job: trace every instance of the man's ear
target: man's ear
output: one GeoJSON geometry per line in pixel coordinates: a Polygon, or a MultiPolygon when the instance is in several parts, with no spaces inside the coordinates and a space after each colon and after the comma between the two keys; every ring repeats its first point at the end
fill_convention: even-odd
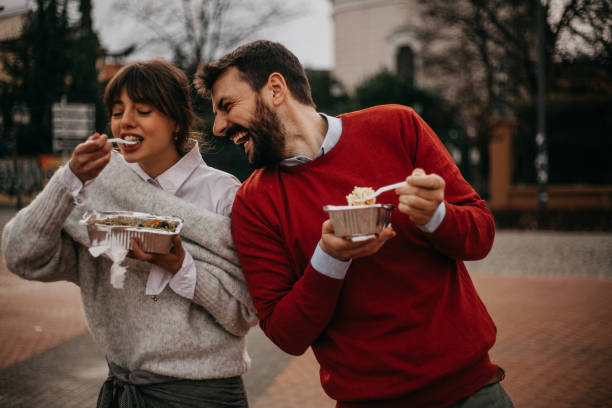
{"type": "Polygon", "coordinates": [[[269,77],[266,85],[266,89],[271,102],[275,106],[279,106],[284,102],[288,95],[288,89],[284,78],[281,73],[273,72],[269,77]]]}

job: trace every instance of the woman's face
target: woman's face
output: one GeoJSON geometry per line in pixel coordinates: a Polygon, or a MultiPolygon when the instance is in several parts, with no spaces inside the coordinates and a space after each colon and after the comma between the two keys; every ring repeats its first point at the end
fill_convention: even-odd
{"type": "Polygon", "coordinates": [[[173,133],[179,129],[174,120],[162,113],[153,106],[146,103],[133,102],[124,87],[118,100],[113,101],[111,116],[111,129],[114,137],[129,140],[134,140],[139,143],[130,145],[120,143],[119,147],[124,157],[127,162],[137,162],[149,176],[155,178],[176,163],[180,157],[173,140],[173,133]]]}

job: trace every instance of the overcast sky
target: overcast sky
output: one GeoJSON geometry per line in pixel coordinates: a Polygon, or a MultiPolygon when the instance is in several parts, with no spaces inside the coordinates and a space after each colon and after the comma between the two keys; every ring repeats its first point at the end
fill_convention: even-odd
{"type": "MultiPolygon", "coordinates": [[[[330,0],[312,0],[308,1],[292,0],[284,0],[289,7],[299,7],[302,12],[296,17],[287,22],[271,27],[264,28],[258,38],[281,42],[294,53],[306,67],[318,69],[332,69],[334,64],[333,49],[333,25],[331,16],[332,8],[330,0]]],[[[128,20],[114,10],[112,6],[115,0],[92,0],[94,8],[93,15],[95,28],[104,46],[111,51],[121,50],[131,43],[133,35],[144,28],[136,22],[128,20]]],[[[2,15],[11,14],[15,11],[23,8],[28,4],[35,4],[35,0],[0,0],[0,6],[5,6],[2,15]]],[[[156,55],[150,52],[136,54],[134,58],[147,58],[165,55],[156,55]]]]}
{"type": "MultiPolygon", "coordinates": [[[[296,0],[284,0],[289,6],[296,5],[305,11],[300,16],[292,19],[288,22],[271,27],[264,28],[258,38],[281,42],[295,54],[305,67],[319,69],[333,69],[333,28],[331,15],[332,9],[331,0],[311,0],[307,2],[296,0]]],[[[104,46],[111,51],[117,51],[129,45],[133,34],[143,28],[137,23],[131,22],[116,13],[112,6],[115,0],[93,0],[94,8],[94,24],[104,46]]],[[[150,52],[136,54],[135,58],[139,59],[160,56],[150,52]]],[[[0,4],[6,1],[16,1],[14,0],[0,0],[0,4]]]]}

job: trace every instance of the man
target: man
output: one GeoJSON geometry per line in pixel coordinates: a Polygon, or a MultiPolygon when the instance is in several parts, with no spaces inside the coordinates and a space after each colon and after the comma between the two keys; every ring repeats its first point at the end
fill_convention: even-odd
{"type": "Polygon", "coordinates": [[[453,405],[464,407],[509,407],[513,405],[498,383],[504,372],[489,360],[488,352],[495,340],[496,328],[475,290],[462,260],[483,258],[491,248],[494,235],[494,220],[483,202],[464,179],[436,135],[414,111],[404,106],[383,106],[333,117],[317,113],[303,68],[296,57],[280,44],[258,40],[240,47],[216,61],[201,67],[196,76],[196,87],[212,100],[215,117],[213,132],[243,146],[249,163],[257,169],[238,191],[233,209],[232,226],[234,240],[264,333],[285,352],[298,356],[311,346],[320,364],[320,381],[327,394],[338,401],[337,407],[445,407],[453,405]],[[366,242],[352,242],[334,235],[333,226],[322,207],[327,204],[345,205],[345,197],[356,186],[378,187],[406,179],[406,186],[380,195],[377,201],[398,204],[392,215],[393,225],[366,242]]]}

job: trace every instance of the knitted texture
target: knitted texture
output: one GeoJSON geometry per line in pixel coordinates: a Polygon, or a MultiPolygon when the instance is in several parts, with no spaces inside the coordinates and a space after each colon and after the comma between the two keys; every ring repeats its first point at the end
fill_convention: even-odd
{"type": "Polygon", "coordinates": [[[145,182],[126,166],[114,153],[110,162],[100,175],[87,187],[87,200],[78,206],[57,173],[30,205],[19,212],[5,227],[2,238],[2,249],[8,269],[24,278],[43,281],[69,280],[80,286],[87,323],[94,338],[105,351],[109,360],[130,370],[141,369],[163,375],[190,379],[223,378],[243,374],[248,367],[249,358],[246,352],[244,334],[258,321],[239,266],[230,233],[230,219],[195,206],[145,182]],[[177,295],[168,286],[155,300],[144,294],[150,264],[128,258],[124,262],[128,269],[123,290],[111,287],[109,273],[112,262],[106,257],[94,258],[87,252],[90,244],[85,225],[79,223],[83,215],[88,210],[109,211],[124,210],[179,216],[185,221],[181,234],[184,245],[196,262],[197,282],[193,301],[177,295]]]}

